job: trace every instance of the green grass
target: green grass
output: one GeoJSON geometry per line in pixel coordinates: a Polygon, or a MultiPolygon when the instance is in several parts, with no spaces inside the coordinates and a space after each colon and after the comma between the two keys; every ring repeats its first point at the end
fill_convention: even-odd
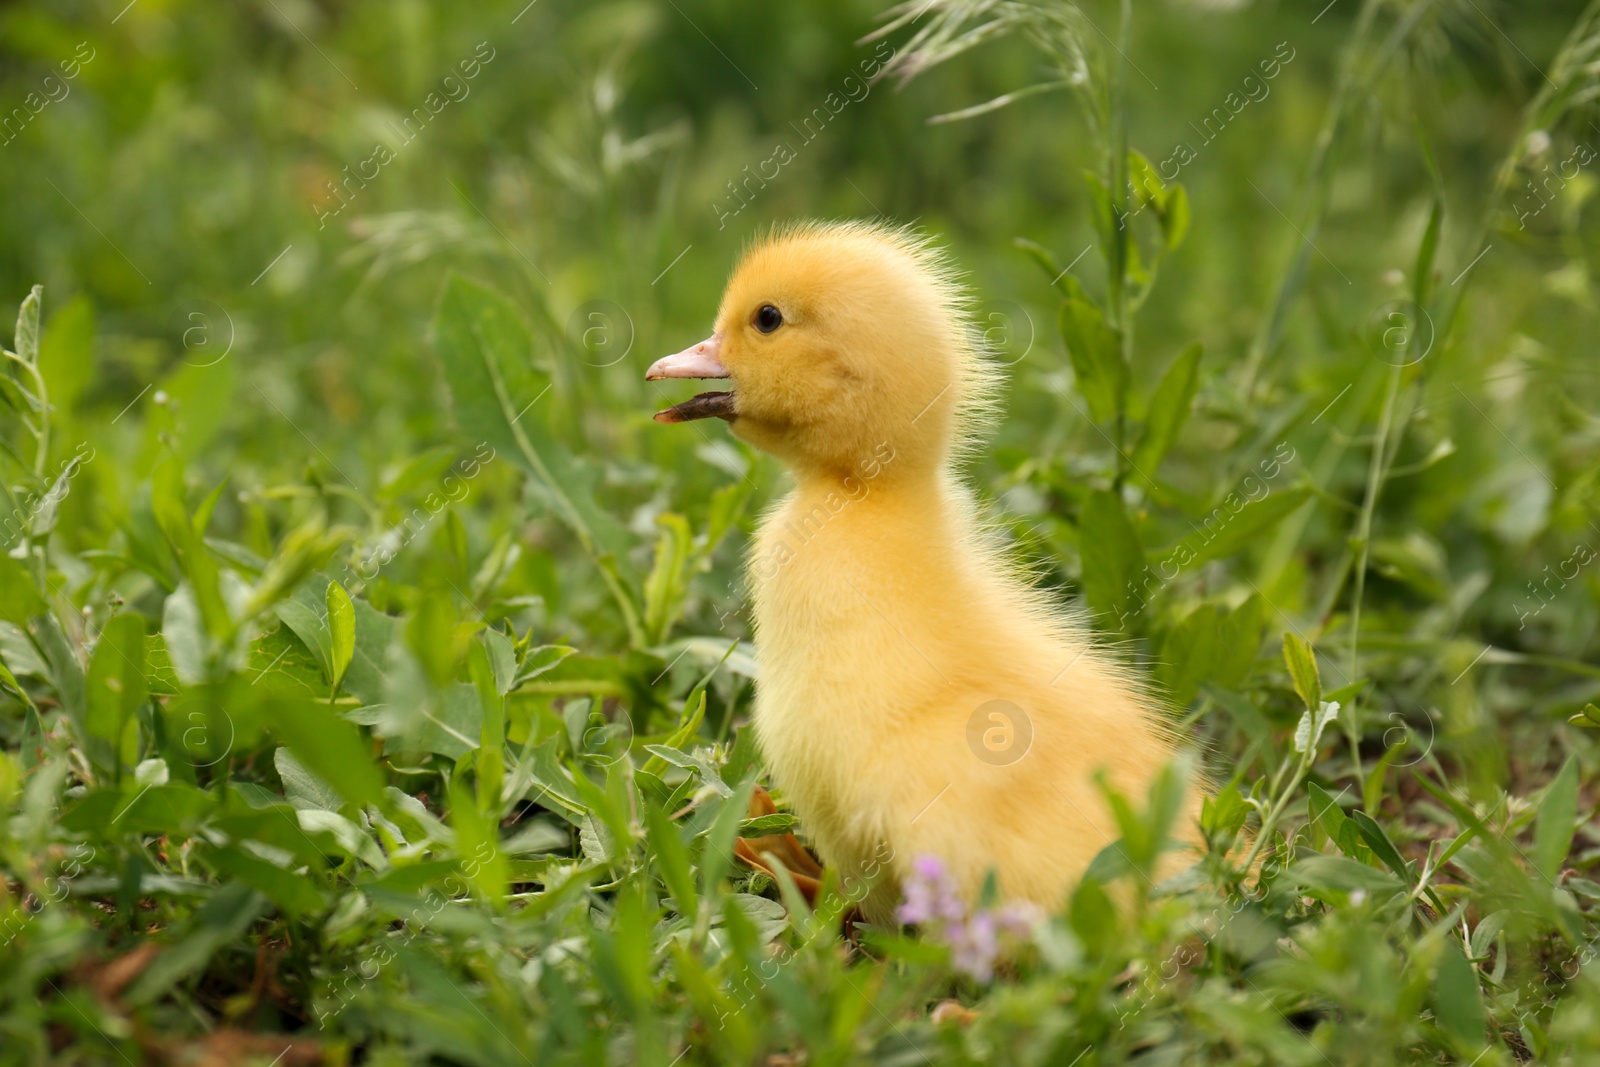
{"type": "Polygon", "coordinates": [[[0,298],[21,310],[0,377],[0,877],[0,1063],[536,1063],[1585,1064],[1600,1056],[1600,835],[1593,823],[1600,715],[1600,375],[1596,364],[1598,5],[1563,2],[1520,13],[1451,0],[1221,5],[936,1],[876,42],[879,4],[431,3],[13,4],[0,11],[0,298]],[[1119,798],[1124,837],[990,981],[972,979],[939,937],[882,929],[840,936],[853,887],[830,883],[816,907],[731,859],[734,838],[797,829],[788,816],[744,819],[761,760],[745,722],[758,675],[739,560],[757,516],[785,487],[780,467],[711,426],[656,426],[647,362],[702,336],[737,250],[772,221],[879,214],[921,223],[964,265],[1007,381],[1005,414],[968,476],[1041,585],[1084,604],[1107,641],[1150,669],[1217,788],[1203,815],[1209,849],[1189,874],[1152,886],[1169,797],[1119,798]]]}

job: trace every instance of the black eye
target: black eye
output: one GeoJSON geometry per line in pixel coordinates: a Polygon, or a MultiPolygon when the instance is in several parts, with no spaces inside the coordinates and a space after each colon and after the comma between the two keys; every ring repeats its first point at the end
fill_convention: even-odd
{"type": "Polygon", "coordinates": [[[761,307],[757,312],[754,319],[754,325],[761,333],[770,334],[783,324],[783,316],[777,308],[769,304],[761,307]]]}

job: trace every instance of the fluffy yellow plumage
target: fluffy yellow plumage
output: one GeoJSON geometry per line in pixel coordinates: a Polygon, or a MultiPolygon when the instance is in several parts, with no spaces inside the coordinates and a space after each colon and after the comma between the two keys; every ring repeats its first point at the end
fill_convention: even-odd
{"type": "MultiPolygon", "coordinates": [[[[654,364],[647,377],[730,377],[732,391],[702,395],[657,415],[664,423],[715,415],[729,420],[733,434],[781,458],[795,474],[796,488],[763,518],[748,561],[760,665],[753,722],[766,763],[822,857],[849,877],[880,873],[862,908],[872,921],[890,921],[903,878],[918,855],[938,855],[970,897],[993,867],[1003,895],[1057,909],[1090,860],[1119,834],[1092,777],[1102,768],[1116,787],[1137,801],[1176,749],[1151,700],[1128,670],[1093,644],[1083,622],[1031,589],[987,531],[953,468],[977,418],[989,412],[994,380],[967,315],[965,296],[942,254],[912,233],[868,224],[802,224],[774,233],[746,254],[727,287],[711,339],[654,364]]],[[[1196,801],[1189,799],[1176,832],[1193,841],[1196,801]]]]}

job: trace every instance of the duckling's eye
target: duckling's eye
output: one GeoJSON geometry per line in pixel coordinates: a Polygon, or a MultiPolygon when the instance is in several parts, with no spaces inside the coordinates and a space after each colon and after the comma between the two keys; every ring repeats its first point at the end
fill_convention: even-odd
{"type": "Polygon", "coordinates": [[[780,311],[774,306],[768,304],[762,306],[757,312],[754,319],[754,325],[762,334],[769,334],[773,332],[783,324],[783,317],[780,311]]]}

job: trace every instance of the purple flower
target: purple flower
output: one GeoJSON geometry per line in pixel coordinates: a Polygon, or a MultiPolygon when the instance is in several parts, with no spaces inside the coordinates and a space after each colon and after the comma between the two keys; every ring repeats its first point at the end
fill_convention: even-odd
{"type": "Polygon", "coordinates": [[[1030,940],[1040,918],[1037,907],[1021,902],[1009,902],[994,908],[980,908],[970,914],[956,887],[955,881],[939,857],[923,854],[914,860],[911,873],[904,882],[904,899],[896,914],[902,923],[923,925],[926,936],[951,946],[953,969],[980,982],[988,982],[993,976],[994,965],[1006,945],[1030,940]]]}
{"type": "Polygon", "coordinates": [[[931,855],[921,855],[914,860],[912,873],[904,885],[905,900],[900,907],[897,916],[901,922],[909,924],[927,924],[941,922],[958,922],[965,917],[965,907],[959,896],[953,879],[939,858],[931,855]]]}

